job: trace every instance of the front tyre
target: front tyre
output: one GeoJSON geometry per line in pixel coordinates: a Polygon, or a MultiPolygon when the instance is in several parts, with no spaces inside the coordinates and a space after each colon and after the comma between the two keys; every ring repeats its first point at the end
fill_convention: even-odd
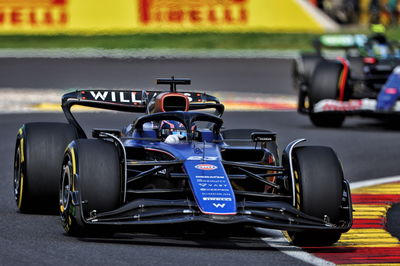
{"type": "Polygon", "coordinates": [[[112,142],[94,139],[86,140],[73,141],[68,147],[65,153],[62,169],[59,194],[60,212],[62,224],[67,234],[75,236],[80,236],[94,233],[86,227],[85,220],[90,217],[91,211],[96,211],[97,213],[109,211],[119,207],[121,202],[121,194],[122,188],[120,162],[117,148],[112,142]]]}
{"type": "MultiPolygon", "coordinates": [[[[341,219],[341,206],[343,190],[343,183],[344,181],[342,167],[334,151],[330,147],[316,146],[306,146],[302,147],[298,147],[293,150],[293,155],[296,195],[296,207],[301,211],[312,216],[323,219],[328,219],[331,224],[338,224],[341,219]]],[[[326,246],[331,245],[339,240],[342,232],[335,230],[307,230],[299,232],[287,232],[293,244],[303,246],[317,245],[318,246],[326,246]]]]}

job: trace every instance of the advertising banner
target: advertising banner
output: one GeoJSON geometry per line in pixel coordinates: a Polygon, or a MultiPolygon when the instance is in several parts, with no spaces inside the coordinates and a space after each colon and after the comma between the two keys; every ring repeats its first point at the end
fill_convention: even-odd
{"type": "Polygon", "coordinates": [[[323,32],[325,27],[304,4],[301,0],[166,0],[64,0],[0,0],[0,34],[7,34],[25,33],[30,34],[76,33],[93,34],[109,34],[143,32],[203,32],[207,31],[220,32],[293,32],[299,31],[306,32],[323,32]]]}

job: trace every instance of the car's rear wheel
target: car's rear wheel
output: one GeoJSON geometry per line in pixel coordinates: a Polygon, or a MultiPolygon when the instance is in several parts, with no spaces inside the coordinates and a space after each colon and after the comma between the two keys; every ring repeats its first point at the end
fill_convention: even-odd
{"type": "MultiPolygon", "coordinates": [[[[313,124],[317,126],[324,127],[340,127],[343,123],[345,119],[345,115],[336,113],[315,113],[313,110],[313,106],[317,103],[322,100],[329,99],[338,99],[340,94],[339,85],[341,78],[347,78],[342,76],[343,66],[340,62],[324,60],[319,63],[316,68],[313,74],[310,85],[307,92],[309,103],[309,116],[313,124]]],[[[344,92],[346,93],[344,100],[348,97],[348,93],[344,92]]],[[[346,86],[348,86],[346,81],[346,86]]]]}
{"type": "Polygon", "coordinates": [[[29,123],[22,126],[17,136],[14,161],[14,194],[17,205],[19,209],[22,213],[56,213],[58,206],[58,192],[60,169],[63,159],[64,150],[70,142],[78,137],[77,133],[74,127],[68,124],[62,123],[29,123]]]}
{"type": "MultiPolygon", "coordinates": [[[[121,195],[122,187],[120,161],[118,151],[115,145],[108,141],[93,139],[89,140],[78,140],[71,143],[65,153],[61,177],[59,193],[60,213],[63,226],[66,232],[70,235],[78,236],[93,233],[93,231],[87,229],[83,221],[90,217],[91,212],[106,212],[118,208],[121,203],[121,195]],[[81,209],[76,208],[79,200],[82,200],[81,209]]],[[[102,234],[107,233],[103,231],[102,234]]]]}
{"type": "Polygon", "coordinates": [[[301,56],[298,60],[294,60],[292,66],[292,75],[293,85],[296,90],[300,90],[302,85],[308,85],[311,79],[313,73],[317,65],[323,58],[322,56],[316,53],[303,53],[305,54],[301,54],[301,56]]]}
{"type": "MultiPolygon", "coordinates": [[[[309,215],[326,220],[333,224],[337,224],[341,218],[341,205],[343,190],[343,173],[341,165],[334,151],[330,147],[314,146],[307,146],[303,147],[298,147],[293,150],[294,171],[295,179],[296,203],[296,207],[301,211],[309,215]]],[[[303,246],[315,245],[322,246],[330,245],[338,241],[342,232],[335,230],[306,230],[299,232],[287,232],[293,244],[303,246]]]]}
{"type": "Polygon", "coordinates": [[[351,70],[350,74],[353,79],[361,80],[365,78],[364,67],[365,66],[364,59],[363,57],[348,57],[349,65],[350,63],[351,70]]]}

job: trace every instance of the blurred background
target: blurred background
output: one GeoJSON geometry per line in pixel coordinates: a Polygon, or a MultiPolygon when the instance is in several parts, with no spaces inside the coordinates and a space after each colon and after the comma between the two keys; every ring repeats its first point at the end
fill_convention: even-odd
{"type": "Polygon", "coordinates": [[[114,1],[100,0],[0,0],[0,48],[78,48],[87,47],[113,49],[168,48],[207,49],[211,48],[226,49],[311,49],[311,41],[316,35],[326,32],[368,33],[369,25],[381,23],[386,27],[390,38],[399,38],[400,34],[398,28],[400,4],[398,0],[201,0],[120,0],[114,1]]]}

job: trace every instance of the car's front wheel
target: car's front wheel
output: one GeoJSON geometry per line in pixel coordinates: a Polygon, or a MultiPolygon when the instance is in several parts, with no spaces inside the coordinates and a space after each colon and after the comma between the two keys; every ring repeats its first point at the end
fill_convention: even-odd
{"type": "MultiPolygon", "coordinates": [[[[342,167],[334,151],[330,147],[316,146],[305,146],[303,147],[298,147],[293,150],[294,171],[295,181],[295,189],[296,207],[301,211],[309,215],[326,220],[333,224],[338,224],[342,216],[341,206],[343,190],[343,183],[344,181],[342,167]]],[[[293,244],[302,246],[315,245],[323,246],[330,245],[338,241],[342,232],[335,230],[306,230],[299,232],[287,232],[293,244]]]]}
{"type": "Polygon", "coordinates": [[[91,213],[95,212],[99,213],[109,211],[118,208],[121,203],[121,195],[122,187],[120,163],[117,147],[112,143],[104,140],[78,140],[70,143],[65,153],[62,168],[59,195],[60,211],[62,223],[67,234],[77,236],[92,232],[86,229],[84,220],[90,217],[91,213]]]}

